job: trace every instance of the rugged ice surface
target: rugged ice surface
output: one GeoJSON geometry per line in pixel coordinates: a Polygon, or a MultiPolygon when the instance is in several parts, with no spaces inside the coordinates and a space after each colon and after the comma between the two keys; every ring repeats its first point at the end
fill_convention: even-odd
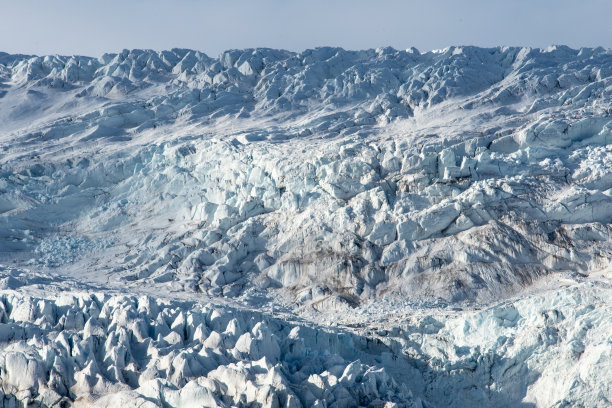
{"type": "Polygon", "coordinates": [[[236,406],[273,407],[357,407],[469,407],[480,406],[503,407],[607,407],[610,403],[612,310],[609,281],[594,280],[485,307],[467,310],[397,308],[383,315],[365,309],[345,317],[329,316],[336,322],[332,326],[240,308],[205,303],[90,291],[73,291],[44,297],[22,290],[5,292],[0,300],[0,379],[4,406],[18,406],[18,401],[29,406],[167,407],[236,406]]]}
{"type": "Polygon", "coordinates": [[[267,49],[227,51],[215,59],[192,50],[129,50],[96,58],[0,54],[0,286],[2,293],[0,336],[0,375],[5,404],[133,406],[393,406],[609,406],[612,402],[610,279],[612,203],[612,51],[603,49],[452,47],[426,53],[385,48],[363,51],[322,48],[297,53],[267,49]]]}

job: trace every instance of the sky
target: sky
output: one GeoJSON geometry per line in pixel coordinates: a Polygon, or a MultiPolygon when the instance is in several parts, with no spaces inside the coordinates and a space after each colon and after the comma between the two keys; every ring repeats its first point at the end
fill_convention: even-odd
{"type": "Polygon", "coordinates": [[[214,57],[225,49],[262,47],[279,48],[298,51],[319,46],[338,46],[348,49],[362,49],[389,46],[399,49],[414,47],[424,51],[455,45],[495,46],[499,45],[544,47],[563,44],[576,48],[584,46],[612,48],[611,0],[380,0],[363,1],[359,0],[312,0],[308,1],[288,0],[231,1],[163,0],[0,0],[0,51],[27,54],[54,54],[99,56],[106,52],[117,52],[123,49],[143,48],[160,50],[177,47],[195,49],[214,57]]]}

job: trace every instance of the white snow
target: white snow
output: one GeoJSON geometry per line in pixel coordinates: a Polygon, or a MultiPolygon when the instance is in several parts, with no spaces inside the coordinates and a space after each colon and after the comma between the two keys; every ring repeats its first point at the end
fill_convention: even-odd
{"type": "Polygon", "coordinates": [[[192,50],[126,50],[97,58],[0,54],[0,287],[2,294],[0,357],[3,405],[22,403],[125,406],[385,406],[606,406],[611,402],[610,279],[612,204],[612,53],[602,48],[574,50],[559,46],[546,49],[453,47],[425,53],[384,48],[362,51],[322,48],[296,53],[272,49],[231,50],[214,59],[192,50]]]}

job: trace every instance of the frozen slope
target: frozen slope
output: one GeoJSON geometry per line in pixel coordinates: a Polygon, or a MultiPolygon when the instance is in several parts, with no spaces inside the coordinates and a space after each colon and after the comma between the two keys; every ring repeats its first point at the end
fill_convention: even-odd
{"type": "MultiPolygon", "coordinates": [[[[282,350],[292,328],[318,322],[309,334],[293,334],[303,341],[315,336],[343,337],[334,325],[345,325],[350,341],[386,341],[391,351],[334,349],[339,367],[360,359],[361,371],[342,388],[362,405],[391,402],[453,407],[453,396],[464,406],[565,406],[605,406],[612,399],[606,370],[610,360],[609,320],[612,201],[612,52],[602,49],[453,47],[426,53],[385,49],[359,51],[323,48],[296,53],[266,49],[227,51],[215,59],[191,50],[154,51],[132,50],[96,58],[0,54],[0,286],[5,292],[0,360],[16,350],[34,360],[31,379],[3,384],[4,393],[20,400],[44,397],[36,388],[53,390],[49,397],[92,402],[96,395],[121,391],[124,399],[140,398],[155,404],[184,407],[178,396],[189,380],[194,393],[221,405],[263,403],[252,389],[271,389],[266,404],[289,404],[289,397],[307,407],[315,401],[302,391],[307,378],[287,373],[307,365],[309,374],[343,376],[326,361],[326,346],[311,344],[305,356],[287,357],[282,350]],[[223,334],[228,328],[205,325],[200,338],[158,335],[150,322],[162,319],[170,330],[179,308],[230,308],[218,313],[253,317],[237,317],[241,332],[214,347],[225,357],[205,357],[200,374],[174,376],[166,353],[200,353],[211,330],[223,334]],[[101,311],[108,303],[98,336],[104,339],[123,336],[122,348],[151,346],[143,355],[105,357],[110,351],[83,333],[94,303],[101,311]],[[252,356],[234,348],[240,335],[270,337],[253,328],[261,321],[276,335],[280,352],[264,348],[252,356]],[[62,313],[81,315],[66,355],[52,343],[45,354],[31,351],[62,334],[62,313]],[[238,379],[232,391],[198,379],[236,363],[255,386],[238,379]],[[553,323],[554,339],[538,316],[555,308],[563,304],[563,318],[553,323]],[[54,389],[49,382],[56,362],[49,356],[62,356],[64,388],[54,389]],[[134,317],[111,326],[113,308],[134,308],[134,317]],[[20,303],[34,304],[26,319],[10,317],[20,303]],[[129,334],[136,315],[148,325],[147,333],[129,334]],[[377,390],[357,391],[367,371],[377,390]],[[143,385],[151,366],[162,384],[143,385]],[[138,296],[145,296],[156,310],[139,310],[138,296]],[[284,388],[275,386],[274,364],[279,364],[284,388]],[[564,375],[563,388],[551,390],[552,379],[564,375]],[[453,313],[452,309],[477,306],[484,309],[453,313]],[[73,356],[80,340],[89,351],[73,356]],[[579,342],[585,350],[563,354],[579,342]],[[379,331],[379,320],[391,316],[390,322],[379,331]],[[427,323],[409,322],[416,313],[427,323]],[[76,296],[68,302],[54,292],[76,296]],[[310,367],[312,353],[322,360],[310,367]],[[580,370],[571,368],[585,356],[580,370]],[[528,290],[538,298],[524,298],[528,290]]],[[[329,405],[342,398],[312,394],[329,405]]],[[[211,320],[207,310],[198,318],[211,320]]]]}

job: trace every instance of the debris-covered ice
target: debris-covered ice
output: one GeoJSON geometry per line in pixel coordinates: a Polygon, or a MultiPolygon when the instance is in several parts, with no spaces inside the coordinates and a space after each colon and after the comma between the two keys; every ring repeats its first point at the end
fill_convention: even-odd
{"type": "Polygon", "coordinates": [[[546,49],[453,47],[433,52],[384,48],[362,51],[322,48],[296,53],[273,49],[229,50],[215,59],[192,50],[129,50],[96,58],[0,54],[0,285],[3,307],[0,340],[1,379],[5,405],[24,403],[177,406],[393,406],[605,406],[612,401],[609,279],[612,254],[612,51],[558,46],[546,49]]]}

